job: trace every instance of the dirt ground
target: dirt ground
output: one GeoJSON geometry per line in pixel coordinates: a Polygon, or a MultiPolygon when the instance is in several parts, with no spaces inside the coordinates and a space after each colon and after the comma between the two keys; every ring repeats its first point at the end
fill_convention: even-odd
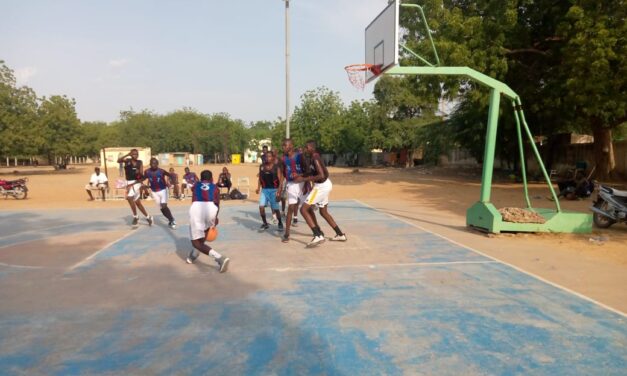
{"type": "MultiPolygon", "coordinates": [[[[627,313],[627,226],[615,225],[607,230],[594,229],[592,234],[513,234],[487,235],[470,230],[465,225],[465,211],[479,198],[480,182],[480,171],[464,169],[426,169],[360,168],[357,172],[351,168],[329,168],[334,187],[331,199],[357,199],[373,207],[502,261],[620,311],[627,313]]],[[[48,167],[29,168],[19,167],[0,168],[0,178],[8,179],[28,177],[29,196],[26,200],[0,199],[0,210],[14,211],[39,209],[125,207],[127,203],[121,200],[88,202],[84,187],[93,171],[93,166],[74,166],[67,171],[55,171],[48,167]]],[[[522,185],[496,179],[491,200],[497,208],[513,206],[524,207],[522,185]]],[[[251,206],[259,197],[254,193],[257,167],[249,164],[228,166],[236,186],[239,177],[249,177],[251,181],[251,206]]],[[[553,207],[553,203],[547,199],[549,191],[545,184],[533,183],[529,185],[533,207],[553,207]]],[[[592,199],[578,201],[561,201],[562,209],[588,212],[592,199]]],[[[218,175],[223,165],[206,165],[201,167],[193,165],[192,170],[199,174],[202,168],[208,168],[218,175]]],[[[109,180],[117,179],[117,169],[109,169],[109,180]]],[[[189,205],[189,201],[171,201],[172,206],[189,205]]],[[[182,168],[174,168],[182,176],[182,168]]]]}

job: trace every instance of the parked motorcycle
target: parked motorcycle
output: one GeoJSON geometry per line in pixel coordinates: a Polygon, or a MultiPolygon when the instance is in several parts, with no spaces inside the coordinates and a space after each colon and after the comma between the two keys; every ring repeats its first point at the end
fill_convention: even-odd
{"type": "Polygon", "coordinates": [[[600,185],[598,191],[597,199],[591,209],[593,212],[593,221],[596,226],[600,228],[607,228],[616,223],[627,223],[627,191],[622,191],[606,186],[600,185]]]}
{"type": "Polygon", "coordinates": [[[4,196],[6,200],[10,195],[16,199],[26,199],[28,193],[28,189],[26,185],[28,178],[23,178],[21,179],[13,180],[9,181],[0,179],[0,196],[4,196]]]}

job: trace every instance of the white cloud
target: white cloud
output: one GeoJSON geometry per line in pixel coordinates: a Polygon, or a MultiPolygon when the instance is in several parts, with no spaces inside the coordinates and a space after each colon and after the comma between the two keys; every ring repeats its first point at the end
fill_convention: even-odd
{"type": "Polygon", "coordinates": [[[110,59],[109,62],[109,66],[114,67],[112,68],[117,68],[125,66],[129,61],[129,59],[125,58],[119,58],[117,59],[110,59]]]}
{"type": "Polygon", "coordinates": [[[38,72],[37,68],[33,67],[24,67],[15,70],[15,75],[16,79],[19,84],[26,84],[31,78],[35,76],[38,72]]]}

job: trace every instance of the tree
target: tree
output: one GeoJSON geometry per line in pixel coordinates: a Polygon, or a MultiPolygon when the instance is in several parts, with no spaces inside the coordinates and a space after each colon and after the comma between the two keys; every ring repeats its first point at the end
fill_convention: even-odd
{"type": "Polygon", "coordinates": [[[563,60],[556,78],[562,84],[557,87],[556,94],[560,97],[563,104],[561,108],[568,114],[571,122],[579,127],[591,130],[594,137],[597,177],[602,180],[609,178],[615,165],[612,143],[612,131],[627,121],[627,25],[625,21],[627,16],[627,3],[623,1],[605,1],[577,0],[569,9],[559,24],[558,34],[563,40],[560,49],[563,60]]]}
{"type": "Polygon", "coordinates": [[[13,71],[0,60],[0,141],[0,155],[7,156],[29,156],[36,155],[43,141],[41,134],[38,130],[37,114],[38,100],[34,91],[30,88],[25,86],[17,87],[16,80],[13,71]]]}
{"type": "Polygon", "coordinates": [[[75,110],[75,101],[65,96],[60,96],[56,95],[49,98],[43,98],[38,110],[38,119],[44,141],[40,149],[42,154],[48,157],[49,163],[53,163],[55,156],[61,156],[76,155],[80,147],[79,139],[81,134],[80,123],[75,110]]]}
{"type": "Polygon", "coordinates": [[[332,91],[325,87],[320,87],[316,89],[308,91],[301,96],[301,104],[295,108],[290,124],[291,137],[294,141],[295,145],[303,145],[309,139],[317,140],[321,150],[339,152],[339,144],[340,146],[339,133],[342,125],[345,110],[344,105],[338,93],[332,91]]]}
{"type": "MultiPolygon", "coordinates": [[[[451,66],[469,66],[506,83],[521,96],[528,120],[533,132],[547,135],[565,131],[591,131],[595,137],[596,160],[598,177],[603,178],[609,174],[613,167],[611,131],[626,121],[627,91],[625,87],[626,26],[627,4],[623,1],[565,0],[514,0],[502,1],[426,0],[421,2],[427,12],[431,28],[435,31],[435,41],[444,64],[451,66]]],[[[440,78],[443,95],[450,98],[459,97],[460,102],[470,102],[458,108],[457,119],[473,118],[475,109],[486,101],[483,94],[469,96],[478,87],[472,82],[440,78]]],[[[427,56],[430,46],[425,41],[424,27],[419,19],[409,12],[402,12],[402,21],[407,30],[404,36],[409,47],[427,56]]],[[[476,145],[476,140],[462,140],[464,146],[476,145]]],[[[413,58],[405,55],[403,63],[411,63],[413,58]]],[[[484,133],[484,126],[475,128],[473,132],[484,133]]],[[[506,118],[502,125],[512,127],[511,121],[506,118]]],[[[515,154],[512,148],[504,148],[504,153],[515,154]]]]}

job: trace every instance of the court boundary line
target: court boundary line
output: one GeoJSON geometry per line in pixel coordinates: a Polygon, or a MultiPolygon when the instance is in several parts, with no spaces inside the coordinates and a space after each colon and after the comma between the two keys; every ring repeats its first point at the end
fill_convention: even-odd
{"type": "Polygon", "coordinates": [[[425,228],[421,226],[387,212],[378,209],[358,199],[353,199],[353,201],[368,208],[382,213],[390,217],[426,232],[434,235],[450,242],[463,248],[502,264],[524,274],[534,278],[540,281],[569,293],[614,313],[624,318],[627,318],[627,313],[621,311],[571,289],[546,279],[540,276],[497,258],[484,253],[464,244],[458,242],[445,236],[425,228]]]}
{"type": "Polygon", "coordinates": [[[100,253],[119,242],[129,237],[141,229],[131,229],[128,233],[117,239],[108,243],[100,249],[95,252],[86,258],[82,260],[70,267],[66,269],[65,273],[69,273],[82,266],[98,255],[100,253]]]}
{"type": "Polygon", "coordinates": [[[459,265],[488,264],[499,263],[493,259],[488,261],[459,261],[437,262],[426,262],[404,263],[374,264],[360,264],[338,265],[324,265],[305,267],[283,267],[277,268],[255,269],[251,269],[251,271],[256,270],[261,270],[279,272],[306,271],[311,270],[338,269],[363,268],[375,269],[381,267],[381,268],[388,267],[400,267],[423,266],[459,265]]]}
{"type": "Polygon", "coordinates": [[[33,266],[21,265],[9,264],[1,262],[0,261],[0,266],[8,267],[12,268],[29,269],[43,269],[46,267],[33,266]]]}

